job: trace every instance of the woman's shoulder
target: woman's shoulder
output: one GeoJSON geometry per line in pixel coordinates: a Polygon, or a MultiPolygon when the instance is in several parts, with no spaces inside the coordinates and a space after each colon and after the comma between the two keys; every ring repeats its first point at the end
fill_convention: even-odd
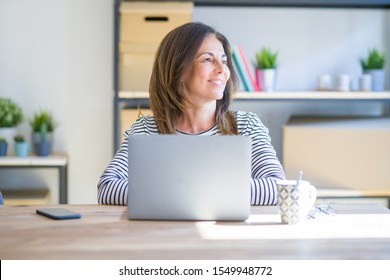
{"type": "Polygon", "coordinates": [[[140,116],[131,126],[125,133],[125,136],[137,134],[157,134],[158,130],[156,121],[154,117],[150,115],[145,115],[147,116],[140,116]]]}
{"type": "Polygon", "coordinates": [[[251,112],[244,111],[240,111],[236,110],[238,111],[232,111],[232,112],[236,119],[238,123],[241,122],[248,122],[246,123],[255,122],[261,122],[259,118],[255,113],[251,112]]]}
{"type": "Polygon", "coordinates": [[[237,122],[237,126],[240,133],[241,134],[249,133],[254,129],[259,129],[263,130],[263,129],[267,130],[263,124],[260,119],[256,114],[252,112],[240,111],[232,111],[235,117],[237,122]]]}

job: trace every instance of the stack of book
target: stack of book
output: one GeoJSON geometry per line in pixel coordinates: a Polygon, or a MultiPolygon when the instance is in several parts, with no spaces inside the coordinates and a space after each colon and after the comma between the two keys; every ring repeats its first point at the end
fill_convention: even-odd
{"type": "Polygon", "coordinates": [[[245,90],[249,92],[257,91],[261,90],[259,85],[254,77],[253,72],[250,67],[242,49],[239,45],[233,45],[232,48],[232,52],[233,60],[241,81],[242,81],[245,90]]]}

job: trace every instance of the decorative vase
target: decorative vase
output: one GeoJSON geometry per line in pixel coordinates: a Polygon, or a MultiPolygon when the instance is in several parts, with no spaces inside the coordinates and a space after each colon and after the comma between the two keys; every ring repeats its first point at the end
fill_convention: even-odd
{"type": "Polygon", "coordinates": [[[375,91],[384,91],[385,85],[385,76],[384,69],[368,69],[363,71],[363,74],[367,74],[371,75],[372,79],[372,90],[375,91]]]}
{"type": "Polygon", "coordinates": [[[4,142],[0,142],[0,156],[6,156],[7,154],[7,152],[8,144],[4,142]]]}
{"type": "Polygon", "coordinates": [[[29,143],[27,142],[17,142],[14,147],[15,149],[15,155],[19,157],[27,157],[29,154],[29,143]]]}
{"type": "Polygon", "coordinates": [[[262,76],[262,90],[267,92],[271,92],[275,90],[276,74],[276,69],[263,69],[261,70],[262,76]]]}
{"type": "Polygon", "coordinates": [[[0,128],[0,136],[5,138],[8,143],[8,150],[7,148],[8,153],[6,154],[10,154],[13,150],[14,152],[14,137],[15,137],[17,133],[17,129],[16,127],[12,127],[8,128],[8,127],[6,128],[0,128]]]}

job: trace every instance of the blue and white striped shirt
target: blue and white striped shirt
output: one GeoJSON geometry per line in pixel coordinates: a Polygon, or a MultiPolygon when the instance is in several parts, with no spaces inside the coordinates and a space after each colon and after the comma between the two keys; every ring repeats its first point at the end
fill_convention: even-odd
{"type": "MultiPolygon", "coordinates": [[[[282,166],[277,158],[268,133],[268,129],[264,126],[256,114],[248,112],[238,111],[233,111],[237,121],[239,135],[247,136],[252,138],[252,158],[251,191],[251,205],[274,205],[277,201],[277,193],[276,180],[285,179],[285,175],[282,166]]],[[[98,183],[98,200],[99,204],[105,204],[126,205],[128,192],[128,149],[127,140],[125,139],[120,148],[113,159],[109,164],[102,175],[98,183]]],[[[125,133],[126,138],[129,135],[144,135],[159,134],[157,125],[153,116],[142,116],[125,133]]],[[[221,135],[220,130],[216,124],[213,128],[194,135],[200,136],[221,135]]],[[[179,134],[184,132],[176,131],[179,134]]]]}

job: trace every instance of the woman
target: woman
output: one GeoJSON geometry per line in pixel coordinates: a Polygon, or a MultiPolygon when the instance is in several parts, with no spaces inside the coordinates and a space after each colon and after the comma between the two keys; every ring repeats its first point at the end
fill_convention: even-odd
{"type": "MultiPolygon", "coordinates": [[[[150,104],[154,116],[141,117],[125,132],[125,136],[136,134],[188,134],[197,136],[237,134],[252,137],[252,162],[251,205],[271,205],[276,204],[277,200],[276,180],[285,179],[284,171],[277,157],[266,128],[255,114],[238,111],[229,111],[229,107],[233,94],[236,90],[238,81],[233,66],[230,47],[229,43],[225,37],[212,28],[201,23],[187,23],[171,31],[162,41],[157,51],[149,86],[150,104]]],[[[127,143],[126,138],[114,158],[105,170],[98,183],[98,200],[100,204],[111,204],[126,205],[128,182],[127,143]]]]}

